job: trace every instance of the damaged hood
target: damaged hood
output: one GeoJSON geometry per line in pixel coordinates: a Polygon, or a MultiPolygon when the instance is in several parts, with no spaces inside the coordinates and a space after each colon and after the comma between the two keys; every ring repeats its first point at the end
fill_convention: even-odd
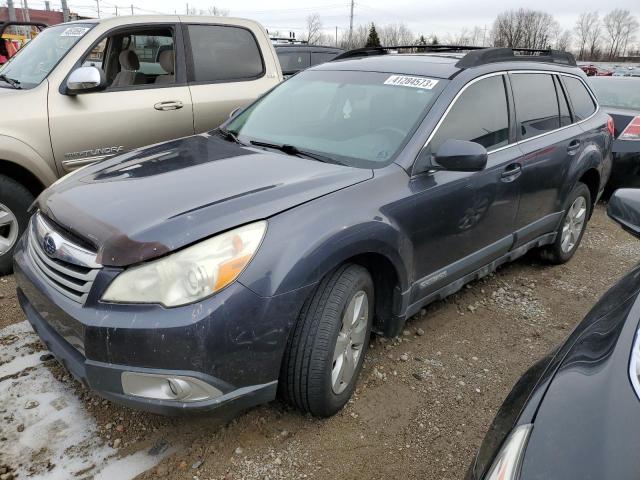
{"type": "Polygon", "coordinates": [[[154,258],[234,227],[268,217],[319,197],[371,178],[373,174],[371,170],[348,167],[235,144],[214,135],[203,134],[156,145],[95,164],[73,173],[53,185],[42,193],[37,202],[38,208],[61,228],[91,244],[98,253],[97,262],[103,265],[122,267],[154,258]]]}

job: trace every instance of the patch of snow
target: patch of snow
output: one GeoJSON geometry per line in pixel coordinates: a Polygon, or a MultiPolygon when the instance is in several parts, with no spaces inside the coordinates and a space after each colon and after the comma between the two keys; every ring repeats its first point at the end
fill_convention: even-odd
{"type": "Polygon", "coordinates": [[[0,378],[5,378],[0,384],[0,411],[5,419],[2,431],[7,440],[1,443],[3,462],[16,469],[18,477],[33,480],[65,480],[71,478],[94,477],[98,479],[130,479],[158,464],[171,450],[152,456],[144,450],[122,458],[117,458],[117,450],[110,447],[99,437],[97,424],[84,408],[83,404],[71,388],[56,380],[48,369],[39,359],[46,351],[33,353],[30,347],[38,338],[26,321],[0,330],[0,378]],[[14,378],[5,377],[23,371],[29,367],[33,368],[24,375],[14,378]]]}

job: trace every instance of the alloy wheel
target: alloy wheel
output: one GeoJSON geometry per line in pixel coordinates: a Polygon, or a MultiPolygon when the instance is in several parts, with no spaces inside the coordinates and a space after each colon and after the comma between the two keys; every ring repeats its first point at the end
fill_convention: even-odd
{"type": "Polygon", "coordinates": [[[0,203],[0,255],[3,255],[9,252],[16,242],[18,237],[19,227],[17,218],[10,209],[3,204],[0,203]]]}
{"type": "Polygon", "coordinates": [[[354,294],[347,306],[342,318],[342,325],[336,341],[333,358],[333,365],[331,374],[332,390],[337,395],[341,394],[349,385],[353,378],[364,348],[369,318],[369,300],[366,292],[361,290],[354,294]]]}
{"type": "Polygon", "coordinates": [[[563,252],[568,253],[576,246],[583,228],[586,220],[587,206],[586,199],[580,195],[573,202],[565,218],[561,236],[561,248],[563,252]]]}

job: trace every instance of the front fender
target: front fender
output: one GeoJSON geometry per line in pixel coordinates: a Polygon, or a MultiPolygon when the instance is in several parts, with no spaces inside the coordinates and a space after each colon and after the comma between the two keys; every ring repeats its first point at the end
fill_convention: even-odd
{"type": "Polygon", "coordinates": [[[239,279],[246,286],[262,297],[277,295],[317,283],[322,277],[349,258],[359,255],[372,253],[384,256],[393,266],[396,272],[401,292],[408,291],[413,247],[409,240],[397,226],[377,210],[368,205],[368,197],[362,196],[360,200],[352,198],[343,202],[340,198],[356,192],[346,192],[356,186],[322,198],[278,215],[269,220],[267,232],[258,253],[239,279]],[[341,205],[342,209],[335,207],[341,205]]]}
{"type": "Polygon", "coordinates": [[[48,162],[31,147],[17,138],[5,135],[0,135],[0,160],[11,162],[31,172],[45,188],[58,179],[57,173],[48,162]]]}

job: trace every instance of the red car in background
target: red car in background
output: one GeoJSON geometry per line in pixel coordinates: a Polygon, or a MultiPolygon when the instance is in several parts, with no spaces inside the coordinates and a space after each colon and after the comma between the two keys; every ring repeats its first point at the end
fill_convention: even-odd
{"type": "Polygon", "coordinates": [[[587,76],[613,76],[613,70],[604,69],[592,64],[587,65],[580,65],[579,67],[585,72],[587,76]]]}

